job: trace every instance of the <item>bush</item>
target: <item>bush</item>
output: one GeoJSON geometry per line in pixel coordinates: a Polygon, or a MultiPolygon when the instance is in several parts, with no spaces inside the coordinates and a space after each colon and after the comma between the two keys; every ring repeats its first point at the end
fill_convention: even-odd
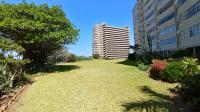
{"type": "Polygon", "coordinates": [[[139,59],[138,59],[134,61],[136,62],[135,63],[137,67],[141,64],[145,64],[139,59]]]}
{"type": "Polygon", "coordinates": [[[184,49],[186,50],[181,50],[172,52],[171,55],[172,58],[179,58],[188,57],[192,56],[192,50],[190,49],[184,49]]]}
{"type": "Polygon", "coordinates": [[[197,59],[184,57],[182,60],[183,65],[182,65],[184,69],[185,75],[190,75],[197,74],[199,71],[198,65],[197,61],[199,61],[197,59]]]}
{"type": "Polygon", "coordinates": [[[128,58],[129,60],[134,61],[136,60],[136,54],[134,53],[129,53],[128,58]]]}
{"type": "Polygon", "coordinates": [[[77,60],[77,56],[74,54],[70,53],[65,49],[62,48],[62,49],[55,50],[53,54],[50,56],[49,55],[48,62],[50,65],[57,63],[63,63],[72,62],[76,62],[77,60]]]}
{"type": "Polygon", "coordinates": [[[11,89],[15,88],[15,87],[23,84],[28,80],[25,76],[25,72],[22,71],[22,68],[16,69],[12,69],[11,71],[11,68],[7,65],[9,64],[5,64],[1,63],[0,66],[0,91],[1,95],[6,92],[7,92],[11,89]]]}
{"type": "Polygon", "coordinates": [[[199,110],[200,108],[200,74],[195,74],[197,75],[187,76],[184,78],[186,79],[181,81],[181,86],[183,98],[191,107],[199,110]]]}
{"type": "Polygon", "coordinates": [[[100,59],[100,55],[98,54],[93,54],[93,58],[96,59],[100,59]]]}
{"type": "Polygon", "coordinates": [[[153,60],[152,63],[150,73],[151,76],[155,78],[158,78],[160,73],[166,68],[167,62],[166,61],[158,60],[153,60]]]}
{"type": "Polygon", "coordinates": [[[81,61],[88,60],[92,60],[92,57],[82,56],[76,56],[76,61],[81,61]]]}
{"type": "Polygon", "coordinates": [[[184,75],[184,70],[182,66],[182,62],[178,61],[179,62],[173,62],[169,63],[166,67],[160,74],[161,79],[165,81],[172,82],[177,82],[181,80],[181,79],[184,75]]]}
{"type": "Polygon", "coordinates": [[[76,59],[76,55],[72,54],[70,54],[65,58],[67,58],[67,62],[76,62],[77,60],[76,59]]]}
{"type": "Polygon", "coordinates": [[[183,69],[184,77],[181,78],[180,83],[180,89],[181,91],[183,96],[183,100],[185,100],[191,107],[196,109],[200,109],[199,107],[200,105],[200,76],[198,66],[197,59],[191,58],[186,58],[186,57],[182,59],[182,66],[181,66],[183,69]]]}
{"type": "Polygon", "coordinates": [[[146,65],[143,63],[139,64],[137,65],[139,66],[137,66],[139,70],[146,71],[148,70],[150,66],[148,65],[146,65]]]}
{"type": "Polygon", "coordinates": [[[17,44],[12,40],[5,38],[0,37],[0,95],[1,95],[8,92],[17,86],[24,84],[24,82],[26,82],[27,81],[25,77],[25,73],[23,69],[25,64],[29,63],[29,60],[23,60],[23,57],[20,55],[24,53],[24,48],[17,44]]]}
{"type": "Polygon", "coordinates": [[[139,57],[142,62],[147,65],[151,64],[151,63],[154,58],[153,54],[149,54],[147,53],[143,55],[144,56],[139,57]]]}

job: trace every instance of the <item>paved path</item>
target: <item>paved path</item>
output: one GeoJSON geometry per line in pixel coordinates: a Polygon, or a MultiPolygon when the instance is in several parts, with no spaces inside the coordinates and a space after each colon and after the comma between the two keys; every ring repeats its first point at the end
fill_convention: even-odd
{"type": "Polygon", "coordinates": [[[175,112],[173,104],[170,100],[169,102],[169,97],[170,93],[168,91],[169,88],[175,86],[170,84],[164,83],[150,79],[147,74],[143,72],[138,70],[128,62],[121,60],[114,60],[110,61],[100,60],[94,60],[92,61],[86,61],[75,63],[63,65],[59,65],[58,72],[36,77],[36,81],[29,89],[21,99],[12,110],[14,112],[79,112],[175,112]]]}

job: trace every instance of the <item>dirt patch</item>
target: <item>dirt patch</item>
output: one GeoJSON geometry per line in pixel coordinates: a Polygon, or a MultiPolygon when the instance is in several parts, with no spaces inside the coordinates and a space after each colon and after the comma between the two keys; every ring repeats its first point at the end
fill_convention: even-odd
{"type": "Polygon", "coordinates": [[[19,99],[22,95],[23,97],[23,95],[28,89],[31,85],[33,83],[29,83],[25,85],[20,87],[19,88],[16,92],[13,92],[8,95],[4,95],[1,97],[0,106],[0,112],[10,112],[10,110],[13,106],[14,104],[15,106],[16,101],[17,103],[19,99]]]}

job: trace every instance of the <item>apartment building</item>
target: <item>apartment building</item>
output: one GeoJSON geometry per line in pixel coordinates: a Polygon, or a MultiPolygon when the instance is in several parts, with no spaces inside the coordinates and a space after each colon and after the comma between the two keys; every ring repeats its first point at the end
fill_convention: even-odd
{"type": "MultiPolygon", "coordinates": [[[[181,50],[183,49],[192,48],[195,54],[196,48],[196,47],[200,46],[200,13],[200,1],[198,0],[137,0],[138,3],[137,3],[133,9],[133,20],[135,21],[139,21],[135,19],[138,18],[142,18],[145,20],[141,21],[140,19],[140,24],[144,24],[144,28],[143,33],[146,36],[137,36],[136,35],[135,40],[141,40],[139,39],[147,40],[148,46],[153,52],[162,53],[160,54],[166,55],[171,51],[181,50]],[[144,13],[139,15],[141,17],[137,17],[136,12],[140,12],[138,11],[142,9],[141,8],[144,10],[144,13]],[[142,1],[142,4],[138,4],[141,3],[142,1]],[[137,7],[142,7],[140,8],[137,7]]],[[[134,28],[137,29],[133,31],[138,35],[139,31],[137,25],[134,24],[134,28]]],[[[142,43],[141,46],[143,45],[142,43]]]]}
{"type": "Polygon", "coordinates": [[[134,36],[135,42],[134,40],[135,44],[135,45],[139,45],[141,42],[141,38],[139,37],[143,36],[140,34],[143,34],[139,32],[141,32],[141,27],[140,20],[139,11],[135,9],[139,8],[137,6],[139,5],[136,5],[136,7],[134,7],[133,12],[133,16],[134,30],[135,34],[134,32],[134,36]]]}
{"type": "Polygon", "coordinates": [[[146,37],[145,38],[146,34],[145,24],[144,17],[144,8],[142,7],[143,5],[143,1],[138,1],[136,5],[133,10],[133,16],[134,30],[135,34],[134,32],[135,45],[139,47],[138,48],[141,50],[136,50],[136,52],[141,53],[143,53],[140,51],[148,51],[148,41],[146,37]]]}
{"type": "Polygon", "coordinates": [[[101,59],[102,58],[107,58],[111,59],[120,58],[126,58],[128,57],[130,45],[129,34],[130,31],[128,27],[124,28],[120,28],[107,25],[103,23],[104,24],[97,24],[94,26],[93,33],[93,55],[99,55],[101,59]]]}
{"type": "Polygon", "coordinates": [[[103,57],[104,56],[103,47],[103,37],[102,39],[103,35],[103,25],[98,25],[98,24],[94,26],[93,33],[93,54],[100,55],[98,56],[103,57]]]}
{"type": "Polygon", "coordinates": [[[179,20],[179,32],[178,30],[179,38],[179,46],[177,46],[181,49],[189,48],[193,48],[193,51],[194,55],[200,57],[200,52],[199,48],[200,44],[200,1],[198,0],[179,0],[178,14],[179,20]]]}

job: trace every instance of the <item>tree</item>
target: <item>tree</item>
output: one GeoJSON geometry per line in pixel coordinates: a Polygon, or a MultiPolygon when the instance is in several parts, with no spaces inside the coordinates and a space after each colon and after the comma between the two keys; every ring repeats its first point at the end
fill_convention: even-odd
{"type": "Polygon", "coordinates": [[[0,38],[0,63],[15,64],[23,65],[24,64],[28,62],[28,60],[23,60],[19,58],[21,58],[21,54],[24,50],[24,48],[23,48],[19,45],[13,42],[12,40],[1,37],[0,38]]]}
{"type": "Polygon", "coordinates": [[[66,48],[63,48],[55,50],[51,56],[50,55],[48,59],[50,63],[57,63],[64,62],[68,62],[68,58],[70,54],[66,48]]]}
{"type": "Polygon", "coordinates": [[[48,58],[56,49],[60,49],[62,47],[67,44],[72,44],[76,42],[78,38],[79,30],[77,30],[67,18],[64,12],[60,6],[55,6],[49,7],[47,4],[37,5],[34,3],[29,4],[25,2],[18,4],[12,4],[4,3],[0,4],[0,36],[5,38],[10,39],[24,48],[23,57],[24,59],[28,59],[32,62],[30,62],[28,67],[33,70],[44,67],[47,62],[48,58]]]}
{"type": "Polygon", "coordinates": [[[25,50],[21,46],[15,43],[12,40],[1,37],[0,38],[0,95],[7,90],[13,88],[15,86],[19,85],[25,78],[25,72],[23,70],[23,65],[29,62],[27,61],[29,60],[22,60],[21,57],[21,53],[25,50]]]}

